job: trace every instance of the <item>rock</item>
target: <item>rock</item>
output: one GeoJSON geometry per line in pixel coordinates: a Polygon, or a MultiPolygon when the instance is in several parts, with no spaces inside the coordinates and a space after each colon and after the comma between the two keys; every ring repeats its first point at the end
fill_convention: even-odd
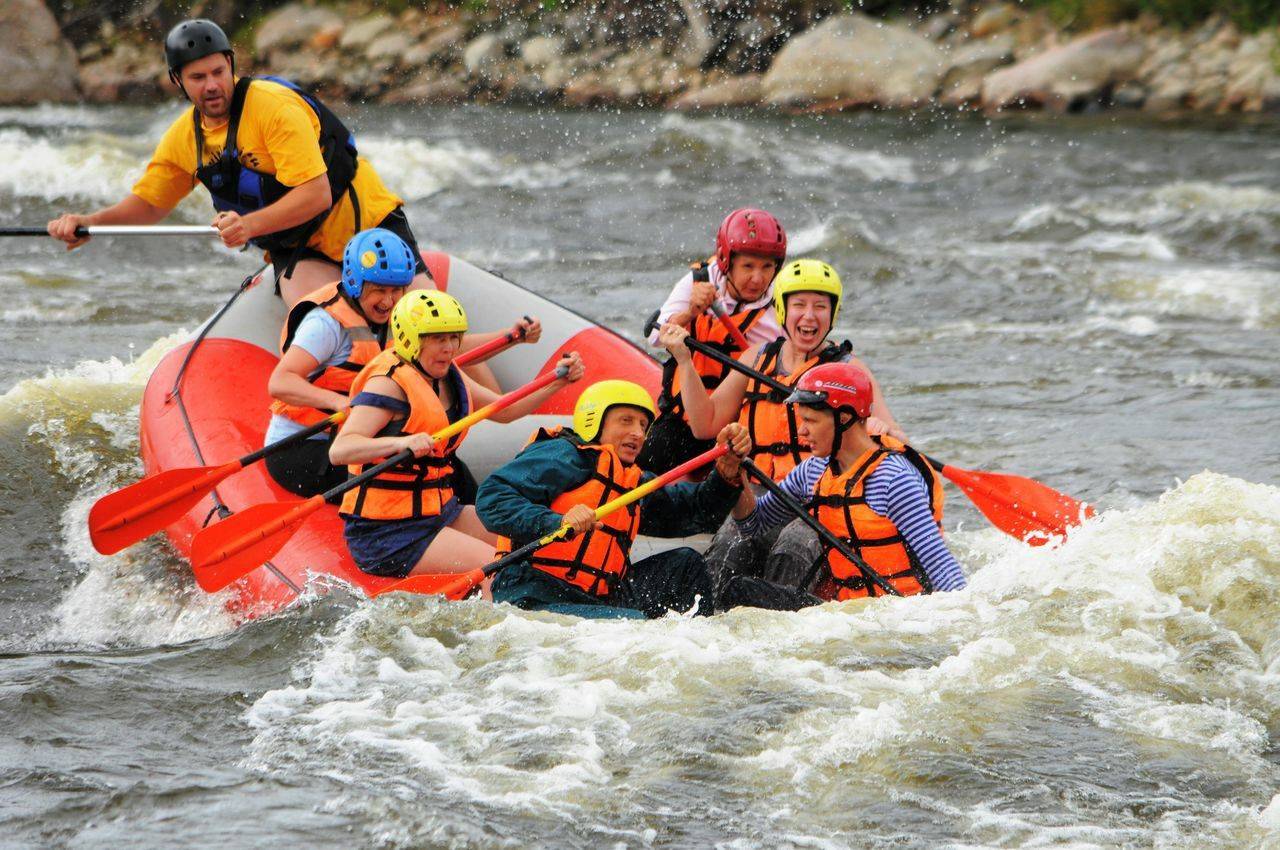
{"type": "Polygon", "coordinates": [[[56,20],[41,0],[3,0],[0,4],[0,32],[4,33],[4,50],[0,52],[0,104],[30,104],[47,101],[67,102],[78,99],[79,66],[75,50],[63,36],[56,20]]]}
{"type": "Polygon", "coordinates": [[[1112,95],[1112,102],[1117,108],[1141,109],[1148,95],[1145,87],[1134,81],[1129,81],[1116,88],[1112,95]]]}
{"type": "Polygon", "coordinates": [[[456,59],[461,53],[461,47],[467,36],[467,28],[458,24],[451,24],[426,34],[423,40],[409,49],[404,58],[404,63],[409,66],[417,66],[429,64],[444,65],[456,59]]]}
{"type": "Polygon", "coordinates": [[[343,18],[330,8],[305,6],[300,3],[290,3],[267,17],[258,28],[254,40],[255,51],[260,56],[265,56],[275,51],[298,47],[310,43],[321,31],[342,32],[343,18]]]}
{"type": "Polygon", "coordinates": [[[152,101],[175,94],[167,78],[167,69],[159,61],[148,66],[138,67],[121,61],[119,57],[110,55],[80,67],[79,86],[87,100],[97,103],[107,103],[152,101]]]}
{"type": "Polygon", "coordinates": [[[520,55],[525,64],[532,68],[538,69],[547,67],[557,60],[565,52],[565,40],[557,36],[548,36],[544,35],[531,38],[521,46],[520,55]]]}
{"type": "Polygon", "coordinates": [[[1272,58],[1277,48],[1276,32],[1265,32],[1243,40],[1228,69],[1228,82],[1223,97],[1224,108],[1249,112],[1265,111],[1274,108],[1280,89],[1280,75],[1272,58]]]}
{"type": "Polygon", "coordinates": [[[945,59],[945,72],[943,82],[944,89],[950,78],[976,74],[983,75],[996,68],[1011,62],[1014,58],[1015,40],[1010,34],[1003,34],[986,40],[971,42],[949,52],[945,59]]]}
{"type": "Polygon", "coordinates": [[[679,0],[678,4],[687,22],[676,48],[676,55],[689,67],[703,68],[715,55],[721,46],[725,33],[720,32],[719,21],[715,15],[712,0],[679,0]]]}
{"type": "Polygon", "coordinates": [[[1012,106],[1036,105],[1059,111],[1072,109],[1134,76],[1144,57],[1145,50],[1141,41],[1122,29],[1109,29],[1086,36],[989,74],[983,84],[981,98],[983,106],[988,109],[1000,109],[1012,106]]]}
{"type": "Polygon", "coordinates": [[[790,40],[778,54],[762,82],[766,102],[775,105],[833,102],[904,107],[919,105],[929,100],[936,90],[943,74],[946,59],[941,49],[928,40],[904,27],[875,20],[861,14],[846,14],[833,17],[790,40]]]}
{"type": "Polygon", "coordinates": [[[1193,83],[1189,71],[1181,70],[1177,73],[1163,76],[1151,83],[1151,88],[1143,105],[1145,111],[1161,113],[1185,109],[1188,103],[1193,83]]]}
{"type": "Polygon", "coordinates": [[[476,77],[491,76],[505,58],[505,50],[499,37],[493,33],[485,33],[470,42],[464,49],[462,53],[463,64],[468,74],[476,77]]]}
{"type": "Polygon", "coordinates": [[[356,22],[346,27],[339,40],[339,46],[343,51],[362,52],[377,38],[395,27],[395,21],[388,15],[379,13],[356,22]]]}
{"type": "Polygon", "coordinates": [[[310,50],[317,52],[323,52],[332,50],[338,46],[344,27],[340,22],[320,29],[312,36],[307,45],[310,50]]]}
{"type": "Polygon", "coordinates": [[[471,93],[468,86],[452,74],[443,74],[433,69],[425,69],[403,86],[390,90],[386,96],[382,98],[383,102],[395,104],[453,104],[465,102],[471,93]]]}
{"type": "Polygon", "coordinates": [[[940,40],[957,28],[959,21],[959,15],[953,9],[937,13],[929,17],[919,28],[920,33],[934,42],[940,40]]]}
{"type": "Polygon", "coordinates": [[[375,39],[365,50],[365,56],[371,61],[376,62],[391,61],[393,65],[402,60],[413,44],[409,35],[399,29],[387,33],[375,39]]]}
{"type": "Polygon", "coordinates": [[[727,78],[704,88],[688,91],[674,100],[670,106],[675,109],[689,111],[754,105],[760,102],[763,90],[761,84],[763,76],[758,73],[727,78]]]}
{"type": "Polygon", "coordinates": [[[998,3],[984,9],[975,16],[971,22],[969,28],[970,35],[976,38],[982,38],[1009,28],[1021,17],[1021,13],[1014,5],[1007,3],[998,3]]]}

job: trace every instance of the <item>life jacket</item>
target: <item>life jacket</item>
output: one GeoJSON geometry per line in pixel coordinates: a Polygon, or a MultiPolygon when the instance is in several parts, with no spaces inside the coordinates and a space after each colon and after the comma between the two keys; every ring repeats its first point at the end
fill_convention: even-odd
{"type": "MultiPolygon", "coordinates": [[[[291,309],[281,333],[281,354],[288,349],[303,319],[312,309],[320,308],[337,320],[349,336],[352,343],[348,359],[340,364],[327,367],[307,380],[317,387],[347,395],[358,373],[384,349],[386,330],[384,325],[375,330],[341,293],[339,282],[334,282],[315,290],[304,297],[291,309]]],[[[328,413],[312,407],[293,405],[276,399],[271,406],[272,413],[283,416],[304,426],[309,426],[327,417],[328,413]]]]}
{"type": "MultiPolygon", "coordinates": [[[[811,453],[799,440],[796,414],[792,406],[783,403],[784,396],[761,382],[749,377],[738,422],[747,428],[753,444],[751,455],[754,462],[775,481],[780,480],[811,453]]],[[[755,369],[789,386],[794,385],[805,372],[814,366],[847,358],[853,348],[848,340],[838,345],[828,342],[818,353],[788,375],[779,375],[784,338],[780,337],[760,350],[754,365],[755,369]]]]}
{"type": "MultiPolygon", "coordinates": [[[[737,357],[742,353],[728,331],[714,313],[709,309],[700,315],[693,318],[690,328],[691,337],[725,354],[737,357]]],[[[663,365],[662,386],[658,404],[662,412],[684,415],[683,405],[680,396],[678,365],[673,357],[663,365]]],[[[692,363],[708,392],[715,389],[729,373],[730,369],[700,352],[691,352],[692,363]]],[[[771,305],[766,304],[752,309],[742,309],[726,317],[745,335],[771,305]]],[[[711,259],[691,265],[694,281],[709,282],[711,259]]]]}
{"type": "MultiPolygon", "coordinates": [[[[345,494],[339,511],[342,515],[374,520],[395,520],[439,515],[453,496],[453,456],[466,435],[465,431],[451,438],[431,454],[399,464],[345,494]]],[[[376,435],[380,437],[417,433],[436,433],[451,422],[433,386],[433,381],[415,363],[406,363],[393,351],[384,351],[373,359],[355,378],[350,391],[353,398],[361,392],[370,379],[376,376],[391,377],[406,395],[411,410],[407,419],[393,420],[376,435]]],[[[460,416],[469,412],[471,405],[470,395],[457,367],[452,365],[445,379],[451,381],[460,416]]],[[[372,461],[366,464],[349,466],[350,475],[355,476],[381,461],[372,461]]]]}
{"type": "MultiPolygon", "coordinates": [[[[311,94],[289,80],[273,76],[239,78],[236,83],[230,105],[226,139],[223,151],[210,163],[204,164],[204,135],[198,110],[192,107],[197,165],[195,177],[209,190],[215,210],[244,214],[260,209],[278,201],[292,188],[280,182],[274,175],[259,171],[241,163],[236,139],[247,90],[255,81],[262,80],[279,84],[297,93],[315,112],[320,124],[319,143],[325,165],[332,198],[336,200],[346,193],[350,195],[355,216],[355,232],[361,231],[359,204],[352,184],[358,165],[354,136],[334,113],[311,94]]],[[[335,202],[324,212],[304,223],[250,240],[253,245],[269,252],[294,251],[304,246],[336,206],[335,202]]]]}
{"type": "MultiPolygon", "coordinates": [[[[596,596],[605,597],[610,595],[630,566],[629,552],[640,525],[640,505],[638,501],[611,513],[600,521],[604,527],[574,538],[548,544],[532,554],[529,561],[533,567],[596,596]]],[[[584,444],[573,431],[557,427],[551,430],[541,429],[531,438],[530,444],[548,439],[566,439],[579,450],[592,456],[594,467],[592,474],[583,484],[556,497],[548,507],[561,515],[575,505],[583,504],[595,509],[638,486],[642,475],[640,466],[623,464],[612,445],[584,444]]],[[[495,553],[498,557],[512,551],[511,539],[499,537],[495,553]]]]}
{"type": "MultiPolygon", "coordinates": [[[[893,454],[901,454],[921,473],[928,487],[930,510],[941,531],[944,497],[941,478],[924,458],[908,446],[888,436],[876,436],[878,447],[867,451],[842,474],[828,467],[818,481],[809,510],[821,524],[844,542],[895,589],[905,596],[932,592],[932,587],[920,562],[892,520],[873,511],[865,499],[865,483],[883,460],[893,454]]],[[[815,592],[824,599],[846,599],[883,595],[884,591],[866,580],[859,568],[833,548],[827,547],[824,553],[827,566],[826,575],[815,592]]]]}

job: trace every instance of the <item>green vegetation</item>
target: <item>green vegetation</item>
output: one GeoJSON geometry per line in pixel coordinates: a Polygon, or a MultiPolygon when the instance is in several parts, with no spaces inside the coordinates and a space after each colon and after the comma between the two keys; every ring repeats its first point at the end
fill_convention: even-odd
{"type": "Polygon", "coordinates": [[[1191,27],[1216,14],[1226,17],[1246,31],[1253,31],[1280,23],[1280,5],[1273,0],[1025,0],[1027,5],[1045,8],[1060,25],[1087,28],[1136,17],[1143,13],[1152,14],[1162,22],[1183,27],[1191,27]]]}

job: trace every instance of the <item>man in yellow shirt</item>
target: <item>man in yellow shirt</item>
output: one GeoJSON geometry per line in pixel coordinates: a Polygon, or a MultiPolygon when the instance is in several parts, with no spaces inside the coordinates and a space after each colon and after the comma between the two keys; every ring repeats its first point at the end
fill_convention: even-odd
{"type": "MultiPolygon", "coordinates": [[[[66,214],[48,223],[49,233],[74,249],[89,239],[75,234],[78,226],[121,224],[154,224],[163,219],[200,181],[210,190],[217,213],[213,221],[227,247],[236,248],[250,243],[269,252],[284,301],[291,306],[306,294],[339,277],[343,249],[354,233],[377,225],[399,235],[418,255],[417,244],[402,208],[403,201],[387,189],[370,163],[356,155],[352,135],[324,105],[284,81],[235,77],[233,50],[223,30],[211,21],[196,19],[177,24],[166,38],[165,49],[171,78],[193,105],[165,131],[145,172],[125,200],[88,215],[66,214]]],[[[433,286],[420,256],[412,288],[433,286]]]]}

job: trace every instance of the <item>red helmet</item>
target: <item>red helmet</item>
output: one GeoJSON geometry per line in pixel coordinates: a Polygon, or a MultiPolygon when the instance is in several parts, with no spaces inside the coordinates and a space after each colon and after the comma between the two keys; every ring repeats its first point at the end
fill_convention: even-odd
{"type": "Polygon", "coordinates": [[[718,229],[716,239],[716,261],[721,273],[728,273],[732,254],[740,252],[756,254],[776,259],[780,267],[786,256],[787,237],[780,223],[769,213],[760,209],[744,208],[733,211],[727,216],[718,229]]]}
{"type": "Polygon", "coordinates": [[[785,400],[787,404],[797,404],[827,407],[836,411],[847,409],[854,413],[859,420],[866,419],[870,414],[873,395],[871,380],[865,371],[851,363],[827,363],[813,367],[802,375],[790,396],[785,400]]]}

